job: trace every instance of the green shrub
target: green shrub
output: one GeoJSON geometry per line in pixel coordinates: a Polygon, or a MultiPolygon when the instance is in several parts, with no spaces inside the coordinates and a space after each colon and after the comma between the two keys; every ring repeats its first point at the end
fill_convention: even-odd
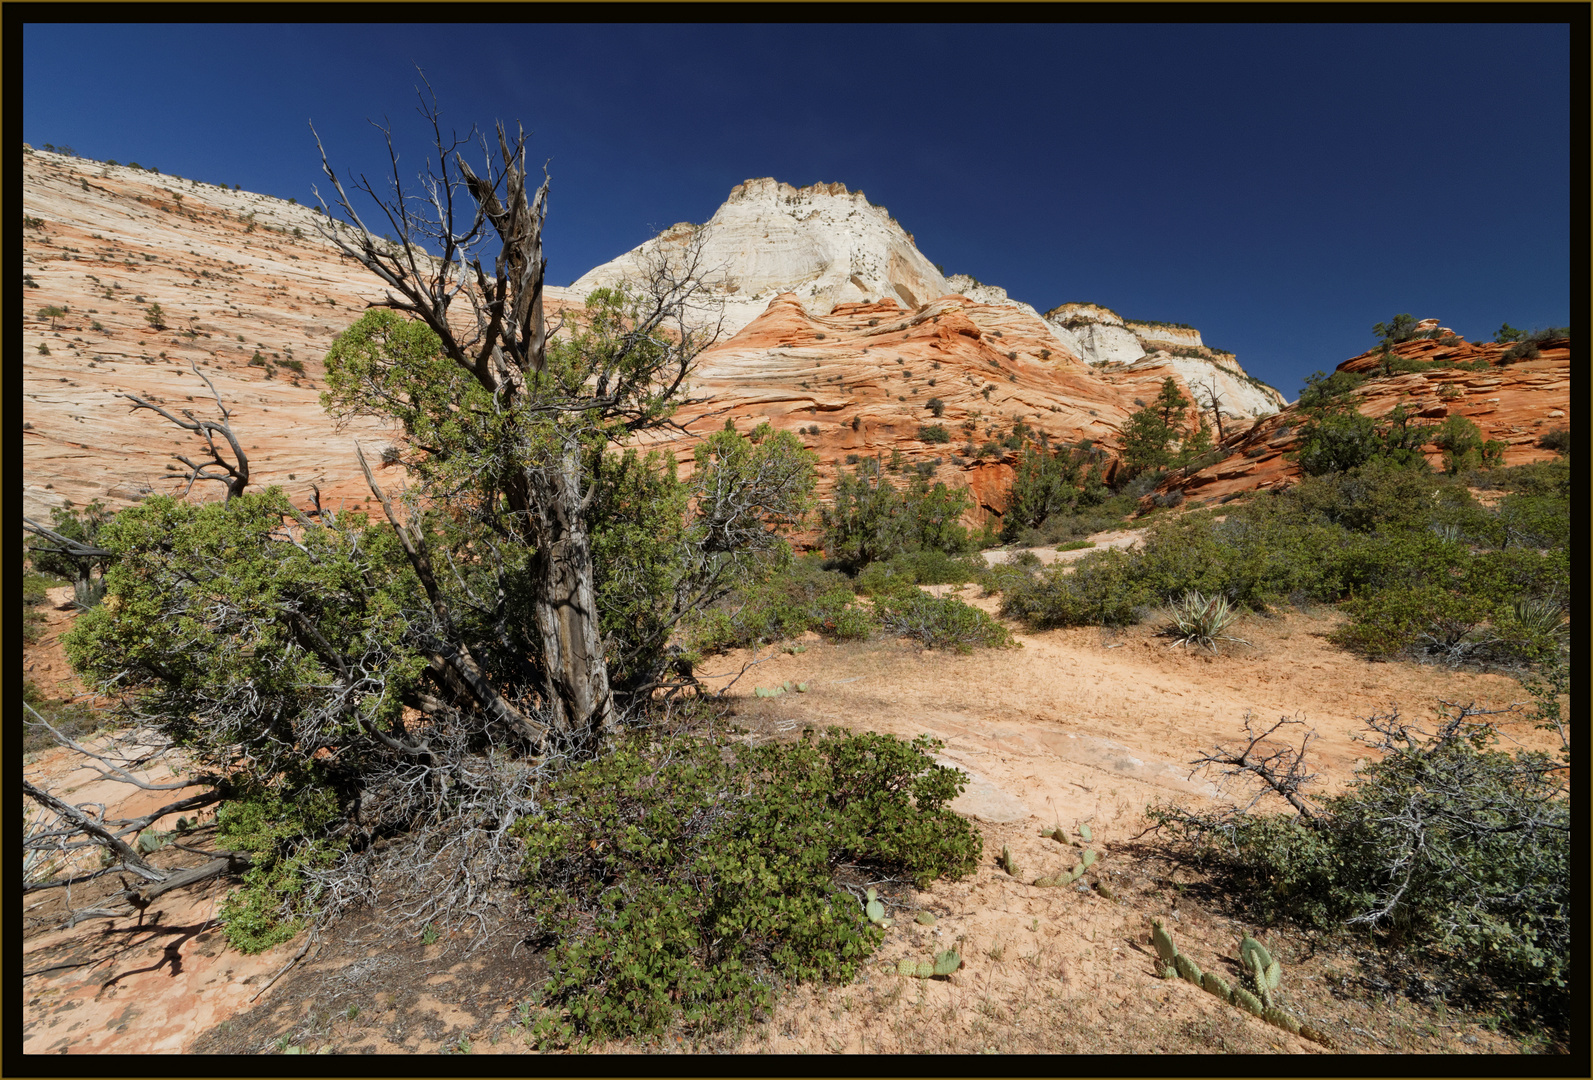
{"type": "Polygon", "coordinates": [[[956,584],[979,580],[985,568],[984,560],[977,556],[952,556],[940,551],[931,550],[900,553],[887,560],[871,563],[860,572],[854,584],[857,593],[867,596],[876,596],[900,591],[902,587],[923,584],[956,584]]]}
{"type": "Polygon", "coordinates": [[[1435,734],[1401,724],[1397,715],[1374,718],[1385,732],[1383,757],[1362,768],[1343,794],[1321,798],[1314,817],[1241,813],[1222,819],[1161,807],[1150,807],[1149,817],[1196,844],[1218,871],[1223,891],[1263,925],[1285,918],[1322,930],[1354,922],[1378,928],[1391,946],[1419,955],[1459,976],[1458,997],[1475,1000],[1499,993],[1520,1019],[1563,1024],[1570,1016],[1571,933],[1570,806],[1549,756],[1533,752],[1501,753],[1496,730],[1448,707],[1435,734]]]}
{"type": "Polygon", "coordinates": [[[1016,474],[1007,496],[1007,508],[1002,517],[1001,538],[1010,543],[1028,531],[1042,528],[1051,518],[1105,503],[1110,494],[1099,478],[1099,466],[1103,456],[1091,443],[1052,449],[1042,434],[1038,442],[1024,442],[1016,467],[1016,474]]]}
{"type": "Polygon", "coordinates": [[[1566,456],[1569,452],[1569,430],[1563,427],[1556,427],[1544,431],[1536,442],[1539,447],[1552,450],[1566,456]]]}
{"type": "Polygon", "coordinates": [[[912,742],[833,728],[815,741],[810,730],[800,742],[749,747],[739,741],[634,732],[611,753],[565,774],[550,787],[542,814],[519,821],[530,906],[550,951],[552,972],[542,1000],[552,1008],[533,1032],[545,1047],[599,1038],[658,1034],[678,1015],[689,1028],[708,1029],[744,1021],[770,1008],[775,978],[843,982],[852,978],[882,940],[856,898],[836,887],[835,871],[844,862],[911,878],[921,886],[940,876],[961,877],[975,869],[982,847],[978,831],[944,806],[966,786],[966,775],[933,763],[941,744],[925,736],[912,742]]]}
{"type": "Polygon", "coordinates": [[[1027,546],[1050,546],[1102,532],[1125,527],[1125,520],[1136,508],[1137,497],[1126,489],[1122,494],[1113,495],[1103,490],[1101,494],[1111,496],[1097,503],[1092,503],[1083,498],[1071,506],[1051,512],[1035,527],[1018,529],[1013,539],[1016,543],[1027,546]]]}
{"type": "Polygon", "coordinates": [[[824,569],[818,557],[808,556],[792,560],[788,568],[763,582],[746,585],[698,615],[689,626],[687,635],[690,652],[699,653],[753,647],[792,638],[810,630],[843,640],[868,638],[872,625],[872,615],[857,606],[851,585],[845,575],[824,569]]]}
{"type": "MultiPolygon", "coordinates": [[[[22,700],[65,737],[79,741],[94,734],[108,722],[109,717],[86,704],[47,696],[31,678],[24,678],[22,700]]],[[[22,749],[26,754],[41,751],[60,745],[49,732],[36,724],[33,715],[24,711],[22,749]]]]}
{"type": "Polygon", "coordinates": [[[1392,528],[1423,529],[1431,522],[1434,506],[1445,499],[1469,499],[1462,489],[1444,488],[1425,463],[1407,465],[1385,460],[1369,461],[1334,474],[1304,478],[1292,491],[1291,497],[1307,514],[1358,532],[1392,528]]]}
{"type": "Polygon", "coordinates": [[[931,443],[949,443],[951,437],[949,431],[944,425],[936,424],[932,425],[921,425],[918,430],[917,437],[919,441],[931,443]]]}
{"type": "Polygon", "coordinates": [[[1439,585],[1425,584],[1389,587],[1367,596],[1354,598],[1341,606],[1352,616],[1352,622],[1333,631],[1332,641],[1372,658],[1388,658],[1404,654],[1454,656],[1476,627],[1488,618],[1489,606],[1475,597],[1461,596],[1439,585]]]}
{"type": "Polygon", "coordinates": [[[881,475],[878,460],[861,462],[851,475],[840,474],[831,506],[820,508],[825,550],[830,563],[853,574],[873,562],[906,552],[933,550],[958,555],[974,550],[975,540],[959,521],[972,502],[966,491],[953,491],[940,482],[931,485],[926,477],[916,476],[901,490],[881,475]]]}
{"type": "Polygon", "coordinates": [[[1011,580],[1004,594],[1000,610],[1002,615],[1021,619],[1036,629],[1086,625],[1124,626],[1139,622],[1142,617],[1141,608],[1155,600],[1133,576],[1135,558],[1116,549],[1106,549],[1088,555],[1074,564],[1070,574],[1066,564],[1057,564],[1023,580],[1011,580]]]}
{"type": "Polygon", "coordinates": [[[1005,647],[1013,643],[1012,634],[982,610],[971,606],[952,596],[935,597],[914,588],[883,595],[876,601],[875,610],[883,630],[889,633],[909,637],[929,648],[951,649],[961,653],[970,652],[974,646],[1005,647]]]}
{"type": "Polygon", "coordinates": [[[1365,375],[1347,371],[1336,371],[1329,375],[1318,371],[1307,377],[1296,406],[1303,412],[1310,413],[1343,404],[1355,389],[1365,382],[1365,375]]]}
{"type": "Polygon", "coordinates": [[[219,912],[229,944],[247,954],[258,953],[292,938],[302,927],[315,902],[304,871],[325,868],[335,863],[340,845],[323,835],[327,826],[342,814],[337,799],[317,763],[268,787],[244,781],[238,796],[222,803],[217,812],[217,841],[225,848],[251,853],[253,863],[243,876],[241,884],[226,896],[219,912]]]}
{"type": "Polygon", "coordinates": [[[1438,429],[1432,440],[1444,453],[1445,471],[1451,475],[1482,466],[1496,465],[1501,461],[1504,444],[1495,440],[1483,440],[1481,431],[1475,424],[1458,414],[1451,414],[1438,429]]]}

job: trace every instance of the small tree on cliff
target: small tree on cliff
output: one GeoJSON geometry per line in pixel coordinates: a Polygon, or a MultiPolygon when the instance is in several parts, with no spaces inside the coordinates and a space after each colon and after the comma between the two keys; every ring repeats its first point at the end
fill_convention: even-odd
{"type": "Polygon", "coordinates": [[[1173,461],[1172,443],[1182,439],[1186,433],[1182,420],[1191,403],[1180,391],[1174,379],[1167,377],[1155,401],[1130,415],[1121,429],[1122,479],[1126,481],[1146,471],[1165,468],[1173,461]]]}

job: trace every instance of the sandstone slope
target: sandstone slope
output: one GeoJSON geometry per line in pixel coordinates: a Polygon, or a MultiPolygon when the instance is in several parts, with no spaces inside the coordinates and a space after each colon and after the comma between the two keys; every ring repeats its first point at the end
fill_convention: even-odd
{"type": "MultiPolygon", "coordinates": [[[[372,454],[394,441],[395,432],[369,419],[338,425],[319,406],[321,359],[335,336],[383,294],[378,282],[316,234],[314,211],[276,199],[132,168],[33,150],[24,153],[23,507],[37,521],[53,506],[102,498],[117,509],[156,491],[180,492],[170,455],[194,452],[198,440],[118,396],[132,392],[173,409],[215,416],[212,394],[191,368],[196,363],[232,410],[257,486],[280,484],[303,507],[318,487],[323,500],[373,507],[353,454],[356,440],[372,454]],[[159,327],[147,318],[154,303],[163,311],[159,327]]],[[[854,455],[903,456],[975,494],[974,522],[1003,508],[1016,452],[998,445],[1019,420],[1059,440],[1091,439],[1111,449],[1124,418],[1170,374],[1186,391],[1215,378],[1230,417],[1245,421],[1277,407],[1281,399],[1260,394],[1230,357],[1198,345],[1172,344],[1160,324],[1136,323],[1132,331],[1110,312],[1071,305],[1066,312],[1135,341],[1133,363],[1116,363],[1093,336],[1087,349],[1063,323],[968,277],[945,281],[885,210],[837,184],[798,189],[769,179],[739,185],[702,233],[727,320],[721,342],[702,357],[693,393],[708,400],[681,417],[696,435],[731,420],[744,431],[764,420],[799,431],[821,458],[822,492],[854,455]]],[[[551,308],[580,303],[587,289],[634,272],[647,252],[682,247],[699,230],[681,227],[547,295],[551,308]]],[[[688,463],[694,438],[657,441],[688,463]]],[[[221,494],[214,483],[197,491],[202,499],[221,494]]],[[[382,483],[399,485],[399,470],[389,469],[382,483]]]]}
{"type": "MultiPolygon", "coordinates": [[[[1340,363],[1337,369],[1371,376],[1352,393],[1357,410],[1370,417],[1383,417],[1400,404],[1435,426],[1451,415],[1460,415],[1478,426],[1484,438],[1504,442],[1503,460],[1507,466],[1554,458],[1555,453],[1537,444],[1547,430],[1570,427],[1570,339],[1543,342],[1538,358],[1505,362],[1506,344],[1460,342],[1446,344],[1424,339],[1401,343],[1392,350],[1401,357],[1430,361],[1440,359],[1465,363],[1485,360],[1490,366],[1485,372],[1442,368],[1378,376],[1380,347],[1340,363]]],[[[1160,494],[1177,491],[1210,502],[1256,489],[1284,487],[1297,481],[1302,471],[1286,455],[1299,448],[1301,428],[1306,418],[1295,405],[1259,420],[1224,441],[1225,458],[1190,474],[1172,473],[1159,488],[1160,494]]],[[[1441,469],[1443,453],[1431,445],[1424,449],[1430,464],[1441,469]]]]}

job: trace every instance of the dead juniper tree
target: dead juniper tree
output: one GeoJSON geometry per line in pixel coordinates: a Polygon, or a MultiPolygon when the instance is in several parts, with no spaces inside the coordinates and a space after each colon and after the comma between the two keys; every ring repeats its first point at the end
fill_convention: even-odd
{"type": "Polygon", "coordinates": [[[196,364],[191,362],[192,369],[206,384],[215,398],[220,415],[219,420],[197,418],[191,409],[180,409],[181,419],[161,406],[133,393],[121,394],[133,403],[134,410],[145,409],[151,410],[179,427],[197,434],[204,440],[207,458],[196,460],[182,454],[173,454],[174,458],[186,466],[189,472],[187,484],[180,497],[185,497],[199,480],[215,481],[224,484],[227,499],[236,498],[245,491],[250,481],[248,459],[231,425],[231,414],[212,381],[196,364]],[[226,443],[231,456],[230,462],[217,443],[218,436],[226,443]]]}
{"type": "Polygon", "coordinates": [[[373,237],[328,164],[343,221],[329,220],[322,233],[388,284],[387,296],[338,337],[326,358],[324,403],[335,416],[376,415],[403,429],[407,484],[385,488],[358,454],[385,521],[354,511],[307,513],[275,488],[199,505],[158,495],[122,512],[105,532],[110,602],[86,614],[65,640],[70,660],[95,688],[120,697],[124,718],[179,745],[191,768],[217,778],[219,841],[252,859],[223,916],[243,947],[265,947],[307,920],[380,895],[393,922],[490,923],[493,882],[518,865],[512,826],[531,811],[551,756],[594,754],[629,721],[645,718],[654,695],[689,678],[669,646],[680,621],[790,556],[779,530],[806,510],[813,485],[812,457],[790,433],[717,431],[697,445],[690,478],[678,477],[674,457],[637,445],[648,432],[670,426],[703,343],[698,245],[665,251],[635,283],[597,293],[551,328],[543,313],[542,223],[549,188],[527,189],[524,135],[511,141],[501,127],[479,170],[457,153],[471,140],[444,138],[435,106],[424,107],[436,152],[416,194],[399,181],[396,150],[390,198],[359,180],[399,236],[391,243],[373,237]]]}
{"type": "Polygon", "coordinates": [[[1220,447],[1227,439],[1223,424],[1222,397],[1217,387],[1215,376],[1211,376],[1209,383],[1191,386],[1201,405],[1212,412],[1217,433],[1217,442],[1220,447]]]}
{"type": "MultiPolygon", "coordinates": [[[[613,735],[620,725],[602,644],[589,516],[597,488],[591,481],[592,457],[610,442],[670,425],[694,359],[708,340],[687,315],[706,299],[698,244],[688,244],[677,259],[659,258],[632,291],[616,292],[577,318],[583,331],[551,344],[544,302],[545,266],[541,237],[551,182],[530,189],[523,130],[511,141],[501,124],[496,129],[497,153],[479,173],[459,152],[471,139],[444,135],[434,99],[420,108],[431,128],[435,152],[417,189],[404,186],[388,128],[391,191],[379,193],[363,175],[349,186],[372,200],[395,241],[378,240],[351,201],[349,192],[322,152],[323,169],[335,193],[335,209],[322,200],[324,236],[388,287],[379,305],[423,324],[437,343],[423,370],[413,354],[378,356],[351,341],[348,361],[327,373],[331,397],[339,414],[367,413],[399,419],[412,442],[427,453],[425,481],[457,487],[474,471],[478,496],[499,538],[530,552],[528,604],[536,632],[535,659],[542,681],[541,708],[552,731],[581,737],[613,735]],[[470,439],[451,438],[425,394],[445,388],[459,399],[470,439]]],[[[405,529],[406,553],[435,601],[437,570],[425,532],[405,529]]]]}

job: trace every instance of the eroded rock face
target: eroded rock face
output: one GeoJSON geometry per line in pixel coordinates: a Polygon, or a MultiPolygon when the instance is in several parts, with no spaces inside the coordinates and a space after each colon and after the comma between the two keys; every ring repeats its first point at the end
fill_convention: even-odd
{"type": "MultiPolygon", "coordinates": [[[[168,465],[174,452],[193,454],[195,438],[147,412],[133,412],[120,393],[135,393],[172,409],[214,417],[215,400],[190,363],[215,384],[249,455],[254,486],[279,485],[303,508],[318,488],[323,503],[378,510],[356,462],[356,441],[374,463],[398,432],[369,418],[337,423],[320,406],[322,359],[333,338],[383,295],[379,283],[316,234],[313,211],[267,197],[44,152],[24,154],[24,205],[23,256],[27,281],[23,329],[24,513],[45,521],[50,507],[102,497],[116,510],[154,491],[181,493],[168,465]],[[155,302],[164,312],[159,329],[146,317],[155,302]],[[53,305],[68,313],[50,320],[36,313],[53,305]]],[[[924,465],[937,479],[970,489],[978,502],[971,524],[1003,509],[1017,452],[1001,444],[1018,420],[1061,441],[1090,439],[1111,450],[1136,397],[1149,401],[1169,374],[1187,393],[1214,372],[1199,361],[1145,350],[1116,314],[1090,305],[1065,305],[1044,318],[997,287],[942,279],[885,210],[837,184],[805,189],[761,179],[738,186],[710,224],[708,265],[722,264],[728,330],[701,359],[692,394],[707,399],[683,416],[692,435],[649,441],[688,465],[696,438],[730,419],[744,431],[765,420],[797,432],[820,455],[821,496],[856,458],[900,454],[905,467],[924,465]],[[1085,363],[1115,348],[1102,334],[1134,342],[1136,364],[1085,363]],[[1060,312],[1089,331],[1090,348],[1054,317],[1060,312]]],[[[645,245],[564,288],[547,288],[550,309],[582,304],[587,289],[633,271],[649,248],[645,245]]],[[[1257,416],[1265,403],[1248,401],[1241,375],[1215,374],[1235,418],[1257,416]]],[[[677,226],[649,243],[678,250],[699,234],[696,226],[677,226]]],[[[402,468],[377,469],[384,488],[402,487],[402,468]]],[[[221,497],[214,483],[199,498],[221,497]]]]}
{"type": "Polygon", "coordinates": [[[905,307],[917,307],[953,291],[885,208],[871,205],[862,192],[850,192],[840,183],[797,188],[768,177],[738,184],[710,221],[700,227],[682,224],[582,276],[570,288],[577,295],[639,275],[647,260],[662,252],[681,249],[700,232],[707,278],[724,304],[724,329],[733,334],[759,316],[776,295],[791,290],[809,310],[825,315],[837,304],[893,299],[905,307]]]}
{"type": "Polygon", "coordinates": [[[1129,321],[1124,324],[1145,345],[1155,344],[1188,347],[1202,347],[1203,343],[1199,330],[1189,327],[1179,327],[1161,323],[1149,323],[1141,321],[1129,321]]]}
{"type": "MultiPolygon", "coordinates": [[[[1381,348],[1342,362],[1337,369],[1371,376],[1353,393],[1357,409],[1367,416],[1383,417],[1400,404],[1434,425],[1451,415],[1461,415],[1478,426],[1484,438],[1504,442],[1503,463],[1513,465],[1554,458],[1554,452],[1536,445],[1547,430],[1569,427],[1570,341],[1562,339],[1541,344],[1538,358],[1504,363],[1507,344],[1458,342],[1447,346],[1431,340],[1408,341],[1393,347],[1395,355],[1423,360],[1452,359],[1461,362],[1488,361],[1485,372],[1442,368],[1383,376],[1375,373],[1381,368],[1381,348]]],[[[1188,497],[1208,501],[1263,488],[1281,488],[1298,481],[1301,471],[1286,455],[1299,448],[1301,427],[1306,418],[1293,405],[1278,414],[1258,420],[1226,442],[1227,457],[1190,475],[1172,474],[1158,492],[1181,491],[1188,497]]],[[[1443,468],[1443,452],[1429,445],[1424,453],[1433,468],[1443,468]]]]}
{"type": "Polygon", "coordinates": [[[726,415],[744,432],[765,419],[778,429],[794,431],[820,458],[820,496],[828,494],[838,470],[875,455],[887,463],[899,452],[903,472],[922,465],[934,479],[971,489],[979,504],[971,523],[1003,509],[1017,451],[998,445],[1018,420],[1058,441],[1094,440],[1112,443],[1132,407],[1124,394],[1059,346],[1044,321],[1014,306],[981,304],[955,293],[913,310],[890,300],[836,305],[827,315],[808,310],[795,292],[777,296],[762,315],[731,339],[702,354],[693,382],[693,394],[710,399],[680,418],[691,434],[648,444],[671,450],[686,471],[696,438],[722,426],[726,415]]]}
{"type": "MultiPolygon", "coordinates": [[[[199,440],[147,411],[132,411],[123,391],[205,418],[218,415],[212,391],[189,365],[196,363],[230,407],[257,485],[282,484],[300,503],[308,503],[311,483],[319,483],[324,499],[364,502],[366,493],[353,450],[356,439],[377,457],[394,433],[370,419],[336,425],[318,403],[323,357],[333,338],[381,295],[379,283],[316,236],[312,210],[261,195],[39,151],[23,155],[23,213],[40,224],[23,229],[24,309],[22,332],[23,509],[36,521],[67,500],[80,505],[99,496],[118,509],[153,491],[181,492],[168,475],[172,452],[194,453],[199,440]],[[62,307],[68,314],[50,320],[37,314],[44,307],[62,307]],[[160,329],[148,319],[153,304],[161,307],[160,329]]],[[[219,483],[196,488],[200,498],[220,497],[219,483]]]]}

